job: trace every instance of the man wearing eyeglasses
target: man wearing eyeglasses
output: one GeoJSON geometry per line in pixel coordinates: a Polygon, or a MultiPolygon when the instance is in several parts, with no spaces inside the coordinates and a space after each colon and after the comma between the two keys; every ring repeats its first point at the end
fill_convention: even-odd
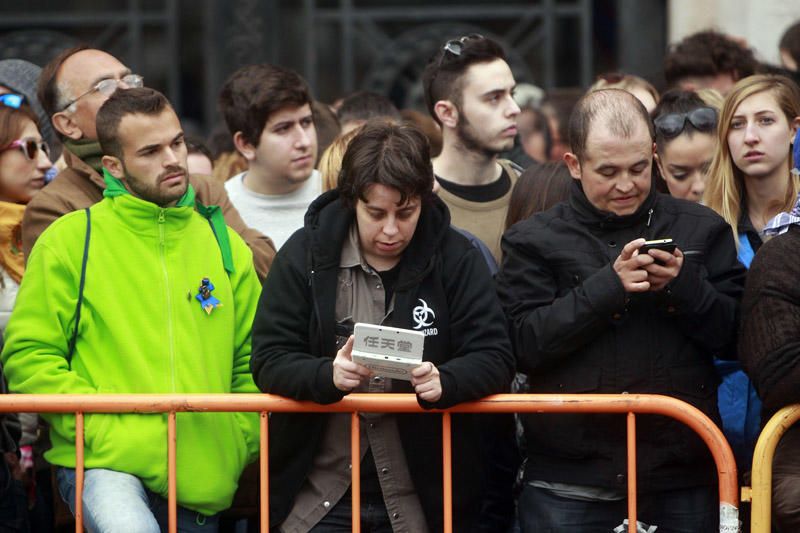
{"type": "Polygon", "coordinates": [[[433,159],[434,171],[440,187],[438,194],[449,208],[453,225],[471,232],[487,245],[498,263],[500,259],[500,238],[503,231],[512,187],[522,169],[511,162],[497,158],[499,154],[512,148],[517,131],[517,119],[520,109],[513,98],[515,80],[501,47],[495,42],[476,33],[446,42],[427,66],[422,77],[426,104],[429,112],[442,128],[443,147],[439,156],[433,159]]]}
{"type": "MultiPolygon", "coordinates": [[[[695,406],[719,424],[713,357],[734,355],[738,303],[743,289],[744,269],[738,262],[732,232],[723,219],[706,207],[656,192],[651,179],[654,148],[654,128],[643,105],[627,91],[608,89],[589,93],[578,102],[569,123],[570,152],[564,158],[574,179],[568,201],[513,226],[503,237],[504,262],[498,278],[498,291],[509,318],[519,369],[528,375],[531,393],[649,393],[673,396],[695,406]],[[647,250],[644,242],[671,239],[672,243],[652,242],[647,250]]],[[[518,510],[523,531],[619,531],[627,512],[626,427],[620,415],[534,415],[522,415],[528,456],[518,510]]],[[[718,498],[714,462],[700,439],[688,427],[663,417],[646,416],[637,421],[638,520],[661,531],[702,532],[717,531],[718,498]]]]}
{"type": "MultiPolygon", "coordinates": [[[[43,68],[39,80],[38,97],[64,144],[64,157],[67,167],[27,206],[22,225],[23,252],[27,258],[40,234],[56,219],[67,213],[88,207],[102,200],[105,186],[102,176],[101,150],[97,139],[96,118],[99,108],[119,88],[137,88],[143,86],[143,77],[134,73],[117,59],[106,52],[84,46],[79,46],[64,51],[43,68]]],[[[246,225],[228,198],[223,187],[210,178],[192,175],[190,181],[196,192],[198,201],[204,205],[218,205],[222,210],[227,224],[243,237],[253,251],[256,268],[260,276],[265,276],[274,255],[274,247],[270,239],[246,225]]]]}

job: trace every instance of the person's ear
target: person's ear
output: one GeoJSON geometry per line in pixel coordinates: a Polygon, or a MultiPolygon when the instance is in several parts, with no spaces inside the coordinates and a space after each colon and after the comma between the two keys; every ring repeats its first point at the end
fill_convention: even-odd
{"type": "Polygon", "coordinates": [[[563,159],[570,173],[574,179],[581,180],[581,169],[580,162],[578,158],[575,154],[571,152],[564,153],[563,159]]]}
{"type": "Polygon", "coordinates": [[[84,133],[67,112],[62,111],[54,114],[51,119],[53,127],[64,136],[72,140],[78,140],[84,137],[84,133]]]}
{"type": "Polygon", "coordinates": [[[118,158],[113,156],[105,155],[102,158],[102,163],[104,168],[108,170],[111,175],[118,179],[123,180],[125,179],[125,175],[124,168],[122,161],[118,158]]]}
{"type": "Polygon", "coordinates": [[[238,152],[249,162],[254,160],[258,148],[245,139],[242,131],[238,131],[234,134],[233,139],[234,145],[238,152]]]}
{"type": "Polygon", "coordinates": [[[792,143],[794,143],[794,139],[796,138],[798,131],[800,128],[800,116],[794,118],[794,119],[791,123],[792,132],[793,134],[792,143]]]}
{"type": "Polygon", "coordinates": [[[459,112],[455,105],[450,100],[438,100],[434,106],[434,111],[442,125],[450,128],[454,128],[457,126],[459,118],[459,112]]]}

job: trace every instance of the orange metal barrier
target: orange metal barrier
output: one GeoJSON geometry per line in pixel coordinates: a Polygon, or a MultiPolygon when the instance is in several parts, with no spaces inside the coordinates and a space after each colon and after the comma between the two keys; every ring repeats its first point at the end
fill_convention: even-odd
{"type": "MultiPolygon", "coordinates": [[[[751,495],[751,533],[769,533],[771,529],[772,475],[773,460],[776,448],[781,438],[790,427],[800,419],[800,405],[792,405],[782,409],[775,414],[764,427],[756,444],[752,467],[752,487],[749,491],[751,495]]],[[[747,494],[748,488],[743,486],[743,492],[747,494]]]]}
{"type": "Polygon", "coordinates": [[[721,517],[720,532],[738,532],[738,492],[736,466],[732,452],[720,429],[703,413],[689,404],[667,396],[627,394],[613,395],[582,395],[505,394],[491,396],[479,401],[461,404],[445,411],[422,411],[414,394],[350,394],[338,403],[325,406],[309,402],[300,402],[267,394],[221,394],[209,395],[0,395],[0,412],[76,413],[76,532],[82,532],[82,497],[84,474],[83,413],[168,413],[168,472],[169,532],[176,532],[176,412],[260,412],[261,457],[261,532],[269,532],[268,437],[269,412],[352,412],[351,444],[352,464],[353,532],[360,532],[359,412],[404,413],[442,413],[444,523],[445,533],[452,533],[451,413],[572,413],[579,412],[627,414],[628,434],[628,488],[629,532],[636,533],[636,459],[635,414],[657,414],[671,417],[692,428],[708,446],[716,463],[719,479],[721,517]]]}

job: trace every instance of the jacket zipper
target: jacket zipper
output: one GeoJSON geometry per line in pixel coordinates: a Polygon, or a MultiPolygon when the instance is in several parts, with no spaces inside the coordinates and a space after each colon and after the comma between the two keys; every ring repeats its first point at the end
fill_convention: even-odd
{"type": "Polygon", "coordinates": [[[167,312],[167,323],[169,342],[169,353],[172,393],[176,392],[175,369],[174,342],[172,316],[172,308],[169,277],[166,262],[165,227],[165,209],[160,209],[158,217],[159,237],[159,247],[161,263],[164,279],[166,292],[167,312]]]}

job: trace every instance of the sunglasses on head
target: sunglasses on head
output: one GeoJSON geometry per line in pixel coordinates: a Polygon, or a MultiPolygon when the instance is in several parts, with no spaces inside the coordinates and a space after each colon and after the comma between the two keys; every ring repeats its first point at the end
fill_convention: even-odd
{"type": "Polygon", "coordinates": [[[711,132],[716,128],[717,122],[717,112],[714,108],[708,107],[700,107],[686,113],[671,113],[657,117],[654,121],[654,125],[658,133],[668,139],[676,137],[682,133],[685,129],[687,120],[697,131],[706,133],[711,132]]]}
{"type": "Polygon", "coordinates": [[[442,50],[456,56],[460,56],[466,43],[471,40],[485,39],[482,35],[475,33],[469,34],[456,39],[452,39],[446,42],[442,50]]]}
{"type": "Polygon", "coordinates": [[[0,152],[18,148],[28,160],[35,161],[38,155],[37,151],[41,150],[48,158],[50,153],[48,144],[44,140],[38,141],[32,138],[22,138],[14,141],[0,149],[0,152]]]}
{"type": "Polygon", "coordinates": [[[0,104],[10,108],[19,109],[26,99],[23,95],[10,93],[0,95],[0,104]]]}

